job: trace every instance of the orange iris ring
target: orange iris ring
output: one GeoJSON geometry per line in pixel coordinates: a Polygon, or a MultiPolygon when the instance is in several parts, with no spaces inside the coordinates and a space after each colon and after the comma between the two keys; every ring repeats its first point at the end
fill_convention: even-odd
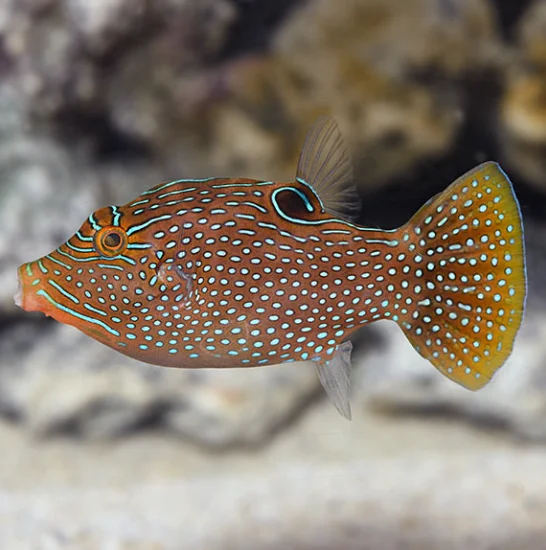
{"type": "Polygon", "coordinates": [[[112,257],[123,253],[127,249],[128,239],[126,232],[121,228],[117,226],[107,226],[100,229],[94,236],[94,242],[96,250],[102,255],[106,257],[112,257]]]}

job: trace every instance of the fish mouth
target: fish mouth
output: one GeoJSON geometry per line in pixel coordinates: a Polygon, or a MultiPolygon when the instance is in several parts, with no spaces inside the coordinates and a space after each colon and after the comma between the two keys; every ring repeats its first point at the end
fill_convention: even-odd
{"type": "Polygon", "coordinates": [[[23,292],[20,278],[18,275],[18,287],[16,292],[14,296],[14,301],[15,305],[19,307],[24,309],[23,306],[23,292]]]}
{"type": "Polygon", "coordinates": [[[33,276],[33,264],[22,264],[18,270],[18,289],[14,296],[14,301],[16,305],[26,311],[33,312],[41,312],[47,314],[48,305],[41,297],[37,295],[35,289],[39,287],[37,281],[39,281],[39,277],[33,276]]]}
{"type": "Polygon", "coordinates": [[[18,287],[16,292],[14,296],[14,301],[16,305],[26,311],[34,311],[36,308],[31,305],[28,298],[30,293],[28,291],[27,287],[28,281],[25,280],[29,277],[25,271],[27,269],[27,265],[21,265],[18,270],[17,276],[18,282],[18,287]]]}

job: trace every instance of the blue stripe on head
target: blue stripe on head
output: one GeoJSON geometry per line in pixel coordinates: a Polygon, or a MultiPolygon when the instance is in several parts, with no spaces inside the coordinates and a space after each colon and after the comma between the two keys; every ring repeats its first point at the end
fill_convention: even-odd
{"type": "Polygon", "coordinates": [[[111,334],[115,336],[120,336],[120,333],[109,326],[105,323],[101,321],[91,317],[85,315],[71,309],[56,301],[44,290],[39,289],[36,294],[42,296],[47,299],[47,301],[60,310],[65,312],[72,316],[90,323],[95,324],[103,328],[111,334]]]}

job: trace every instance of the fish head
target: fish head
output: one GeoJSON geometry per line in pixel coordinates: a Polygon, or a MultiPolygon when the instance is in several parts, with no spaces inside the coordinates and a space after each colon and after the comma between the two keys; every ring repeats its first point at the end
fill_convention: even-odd
{"type": "Polygon", "coordinates": [[[76,233],[54,251],[34,261],[21,265],[18,270],[19,290],[15,298],[16,304],[25,310],[41,312],[60,322],[71,325],[92,337],[114,348],[131,347],[132,341],[145,336],[143,330],[153,332],[154,322],[168,305],[170,309],[181,310],[191,291],[191,278],[185,274],[172,257],[167,257],[160,240],[154,237],[158,230],[135,218],[131,208],[127,205],[123,207],[111,206],[102,208],[91,214],[76,233]]]}

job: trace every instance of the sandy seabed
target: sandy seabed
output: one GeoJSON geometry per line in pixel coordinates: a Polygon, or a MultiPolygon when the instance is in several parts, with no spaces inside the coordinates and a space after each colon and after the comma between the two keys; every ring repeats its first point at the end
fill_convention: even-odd
{"type": "Polygon", "coordinates": [[[351,424],[344,420],[324,402],[263,449],[214,453],[158,433],[134,436],[107,444],[64,439],[41,441],[31,440],[14,426],[0,425],[0,549],[192,550],[340,550],[525,549],[539,550],[546,547],[546,449],[507,439],[502,432],[492,433],[444,419],[421,420],[383,417],[356,410],[351,424]]]}

